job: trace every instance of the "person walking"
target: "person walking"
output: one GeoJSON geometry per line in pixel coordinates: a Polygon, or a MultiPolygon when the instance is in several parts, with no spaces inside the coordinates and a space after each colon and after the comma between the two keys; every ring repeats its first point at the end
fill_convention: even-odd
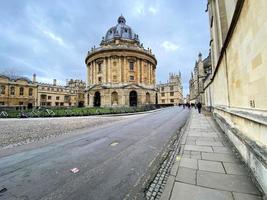
{"type": "Polygon", "coordinates": [[[199,101],[196,106],[197,106],[198,112],[201,113],[201,111],[202,105],[199,101]]]}

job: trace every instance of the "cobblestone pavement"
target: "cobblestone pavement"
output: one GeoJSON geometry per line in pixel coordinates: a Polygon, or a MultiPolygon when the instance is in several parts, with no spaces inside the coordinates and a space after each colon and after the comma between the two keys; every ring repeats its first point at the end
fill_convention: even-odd
{"type": "Polygon", "coordinates": [[[177,154],[176,161],[173,166],[165,188],[160,199],[177,200],[243,200],[258,200],[262,199],[261,194],[250,178],[250,173],[239,159],[237,155],[223,134],[217,128],[213,120],[209,117],[202,114],[198,114],[194,109],[191,113],[191,118],[181,141],[181,150],[179,154],[177,154]]]}
{"type": "Polygon", "coordinates": [[[90,116],[88,117],[80,117],[46,118],[22,119],[0,119],[0,148],[7,148],[17,146],[24,144],[33,142],[41,139],[59,136],[59,135],[68,134],[75,130],[86,128],[90,128],[114,122],[125,119],[131,116],[112,117],[90,116]]]}

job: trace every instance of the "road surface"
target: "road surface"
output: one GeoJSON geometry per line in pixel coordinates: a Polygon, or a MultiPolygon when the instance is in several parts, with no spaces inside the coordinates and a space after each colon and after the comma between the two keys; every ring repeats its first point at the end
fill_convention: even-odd
{"type": "Polygon", "coordinates": [[[0,187],[8,189],[0,194],[0,200],[5,199],[31,199],[29,200],[50,199],[109,200],[124,199],[129,192],[141,182],[141,178],[149,174],[149,170],[157,157],[162,153],[168,142],[177,130],[183,126],[189,115],[188,110],[176,107],[161,110],[156,112],[126,117],[126,119],[92,129],[93,128],[83,129],[83,133],[71,135],[46,144],[37,145],[33,148],[21,150],[17,152],[15,147],[6,155],[0,153],[0,187]],[[73,173],[69,170],[76,167],[80,170],[77,174],[73,173]]]}

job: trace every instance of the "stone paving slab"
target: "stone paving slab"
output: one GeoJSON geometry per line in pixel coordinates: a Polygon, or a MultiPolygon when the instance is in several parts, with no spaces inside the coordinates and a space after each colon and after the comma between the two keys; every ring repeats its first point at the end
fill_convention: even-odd
{"type": "Polygon", "coordinates": [[[253,194],[259,194],[259,193],[257,189],[252,183],[250,179],[246,176],[232,175],[216,173],[204,171],[197,171],[197,183],[198,185],[210,188],[222,190],[227,191],[231,191],[244,193],[253,194]]]}
{"type": "Polygon", "coordinates": [[[232,153],[231,149],[224,147],[212,147],[214,152],[217,153],[221,153],[232,154],[232,153]]]}
{"type": "Polygon", "coordinates": [[[231,163],[227,163],[223,162],[223,164],[227,174],[243,175],[248,175],[248,171],[246,170],[244,165],[240,164],[231,163]]]}
{"type": "Polygon", "coordinates": [[[180,167],[178,171],[178,173],[176,177],[176,180],[182,182],[192,184],[196,184],[196,170],[194,169],[187,168],[183,167],[180,167]]]}
{"type": "Polygon", "coordinates": [[[185,150],[196,151],[209,152],[213,152],[212,148],[209,146],[205,146],[191,145],[185,145],[185,149],[184,147],[185,150]]]}
{"type": "Polygon", "coordinates": [[[225,173],[225,171],[221,162],[210,161],[202,160],[198,160],[198,164],[199,170],[214,172],[221,173],[225,173]]]}
{"type": "Polygon", "coordinates": [[[230,192],[214,190],[214,189],[205,188],[193,185],[177,182],[175,182],[171,198],[171,200],[233,200],[232,196],[230,192]]]}
{"type": "Polygon", "coordinates": [[[257,200],[261,199],[261,195],[259,191],[251,180],[245,166],[241,162],[232,151],[231,145],[227,142],[222,134],[216,127],[217,127],[212,119],[196,112],[196,111],[192,109],[189,124],[183,137],[184,144],[179,155],[180,159],[179,165],[174,164],[172,171],[172,175],[176,174],[175,180],[172,183],[172,191],[169,197],[161,198],[163,200],[257,200]]]}
{"type": "Polygon", "coordinates": [[[259,200],[263,199],[259,196],[252,195],[248,194],[240,193],[235,193],[234,191],[233,195],[235,200],[259,200]]]}
{"type": "Polygon", "coordinates": [[[194,159],[182,157],[182,159],[180,161],[180,165],[181,167],[185,167],[194,169],[198,169],[197,163],[197,159],[194,159]]]}
{"type": "Polygon", "coordinates": [[[203,152],[202,155],[202,159],[206,160],[217,161],[228,162],[232,162],[234,163],[238,162],[234,157],[234,156],[229,154],[213,153],[207,153],[203,152]]]}

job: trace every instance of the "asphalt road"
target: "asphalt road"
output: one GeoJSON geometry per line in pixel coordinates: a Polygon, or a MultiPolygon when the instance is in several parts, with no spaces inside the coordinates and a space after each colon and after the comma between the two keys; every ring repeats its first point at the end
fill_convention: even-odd
{"type": "Polygon", "coordinates": [[[174,107],[152,113],[139,115],[134,117],[129,117],[123,120],[104,126],[100,126],[96,129],[89,129],[80,134],[71,136],[55,142],[29,149],[22,150],[18,152],[0,157],[0,189],[4,187],[8,190],[0,194],[0,200],[5,199],[28,199],[32,200],[47,199],[62,199],[111,200],[124,199],[131,189],[137,186],[145,175],[149,174],[151,165],[163,150],[170,139],[177,130],[183,126],[189,114],[187,109],[183,110],[182,108],[174,107]],[[79,172],[75,174],[69,171],[75,167],[79,168],[79,172]]]}

